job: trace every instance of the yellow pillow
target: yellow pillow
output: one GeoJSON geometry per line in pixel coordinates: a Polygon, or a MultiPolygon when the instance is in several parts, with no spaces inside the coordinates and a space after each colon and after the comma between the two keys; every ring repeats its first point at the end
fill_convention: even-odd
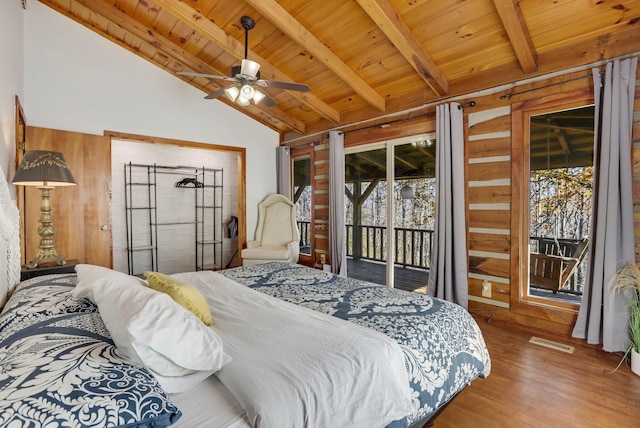
{"type": "Polygon", "coordinates": [[[143,274],[148,280],[149,286],[154,290],[168,294],[173,300],[197,316],[205,325],[209,326],[213,324],[212,322],[210,309],[204,297],[197,288],[187,283],[170,276],[161,273],[148,271],[143,274]]]}

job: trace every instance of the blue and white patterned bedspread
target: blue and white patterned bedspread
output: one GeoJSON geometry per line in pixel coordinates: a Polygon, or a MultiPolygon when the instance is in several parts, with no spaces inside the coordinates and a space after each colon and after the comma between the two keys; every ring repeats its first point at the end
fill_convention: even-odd
{"type": "Polygon", "coordinates": [[[409,424],[424,420],[445,404],[475,378],[488,376],[491,368],[489,355],[481,332],[476,322],[465,309],[458,305],[422,294],[398,290],[339,276],[302,266],[283,263],[269,263],[251,266],[235,268],[219,272],[231,279],[277,298],[328,314],[374,329],[387,335],[399,343],[405,356],[407,369],[413,394],[414,412],[408,416],[409,424]]]}
{"type": "Polygon", "coordinates": [[[87,300],[73,298],[70,293],[76,282],[75,275],[51,275],[33,279],[19,284],[0,315],[0,427],[130,427],[163,427],[173,424],[181,415],[152,375],[144,369],[127,364],[119,354],[95,306],[87,300]]]}

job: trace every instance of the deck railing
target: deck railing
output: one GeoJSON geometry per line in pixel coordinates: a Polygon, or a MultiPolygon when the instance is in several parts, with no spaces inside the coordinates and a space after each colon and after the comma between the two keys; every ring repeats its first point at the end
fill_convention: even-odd
{"type": "Polygon", "coordinates": [[[297,225],[300,237],[299,243],[299,247],[302,248],[306,247],[310,247],[311,243],[310,226],[310,221],[303,221],[297,220],[297,225]]]}
{"type": "MultiPolygon", "coordinates": [[[[394,228],[395,244],[395,252],[394,263],[399,266],[416,268],[430,270],[430,260],[434,230],[407,228],[394,228]]],[[[354,254],[354,229],[352,224],[346,224],[346,238],[347,256],[357,259],[386,262],[386,255],[387,247],[386,242],[387,234],[386,227],[363,225],[359,226],[361,237],[361,245],[360,254],[354,254]]],[[[581,295],[586,269],[586,264],[582,263],[578,270],[570,280],[568,289],[559,290],[565,293],[581,295]]],[[[310,246],[310,221],[297,221],[300,234],[300,247],[310,246]]],[[[531,237],[531,251],[540,251],[542,242],[551,238],[531,237]]],[[[560,247],[565,248],[578,245],[581,240],[563,239],[558,239],[560,247]]]]}
{"type": "MultiPolygon", "coordinates": [[[[394,228],[395,246],[395,252],[394,263],[399,266],[416,268],[425,270],[430,268],[430,260],[433,230],[409,228],[394,228]]],[[[354,226],[349,224],[346,227],[346,238],[347,256],[357,259],[362,259],[382,262],[386,262],[387,246],[387,227],[363,225],[359,226],[361,239],[360,252],[354,244],[354,226]]]]}

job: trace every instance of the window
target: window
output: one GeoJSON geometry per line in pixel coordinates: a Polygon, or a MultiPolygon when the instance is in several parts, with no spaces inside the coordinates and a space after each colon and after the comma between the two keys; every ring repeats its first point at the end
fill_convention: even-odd
{"type": "MultiPolygon", "coordinates": [[[[512,231],[512,236],[518,237],[515,243],[519,249],[519,280],[511,296],[517,296],[517,304],[528,303],[548,305],[575,310],[580,303],[586,272],[586,259],[588,252],[588,238],[593,194],[594,158],[594,107],[576,103],[568,105],[555,105],[541,106],[528,111],[514,111],[514,129],[524,129],[524,136],[522,150],[522,171],[514,171],[514,215],[523,220],[512,231]],[[519,118],[523,122],[520,128],[516,122],[519,118]]],[[[517,142],[514,137],[514,157],[517,156],[517,142]]]]}
{"type": "Polygon", "coordinates": [[[307,155],[300,157],[294,157],[292,160],[292,171],[293,175],[292,186],[292,200],[296,206],[296,216],[298,228],[300,236],[300,255],[305,255],[310,257],[312,253],[312,215],[313,211],[312,202],[312,189],[311,156],[307,155]]]}

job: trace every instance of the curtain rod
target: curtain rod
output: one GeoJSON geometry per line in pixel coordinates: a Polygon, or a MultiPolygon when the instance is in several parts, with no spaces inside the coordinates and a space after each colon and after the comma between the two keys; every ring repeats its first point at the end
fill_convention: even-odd
{"type": "Polygon", "coordinates": [[[592,73],[587,75],[585,75],[570,79],[559,82],[553,83],[547,85],[518,92],[511,93],[500,96],[500,99],[509,99],[514,96],[535,91],[547,88],[582,79],[592,77],[592,73]]]}
{"type": "MultiPolygon", "coordinates": [[[[385,122],[380,124],[372,125],[345,131],[340,133],[344,135],[353,132],[374,128],[388,128],[391,124],[415,119],[417,118],[431,116],[437,113],[433,111],[408,117],[394,120],[385,122]]],[[[463,110],[467,107],[472,107],[476,105],[476,101],[471,101],[464,104],[459,104],[458,107],[459,110],[463,110]]]]}
{"type": "MultiPolygon", "coordinates": [[[[354,129],[340,132],[340,134],[345,135],[354,132],[374,128],[386,128],[395,123],[411,120],[423,117],[432,116],[436,114],[435,110],[428,112],[398,119],[377,124],[354,129]]],[[[300,147],[306,145],[310,145],[314,146],[319,143],[317,140],[313,140],[313,141],[301,143],[302,144],[287,146],[292,148],[296,147],[300,147]]],[[[459,110],[463,110],[467,107],[472,107],[476,105],[476,101],[471,101],[464,104],[459,104],[458,107],[459,110]]],[[[328,138],[328,135],[327,135],[322,138],[328,138]]]]}

